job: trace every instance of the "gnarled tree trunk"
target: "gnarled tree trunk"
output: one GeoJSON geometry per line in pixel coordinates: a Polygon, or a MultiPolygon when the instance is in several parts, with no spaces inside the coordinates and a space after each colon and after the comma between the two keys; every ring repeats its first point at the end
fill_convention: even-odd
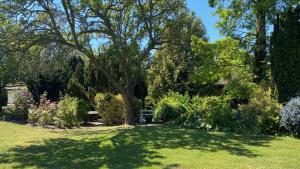
{"type": "Polygon", "coordinates": [[[133,102],[134,98],[133,93],[123,93],[122,96],[124,100],[125,104],[126,111],[125,120],[125,125],[135,125],[135,121],[134,108],[134,104],[133,102]]]}

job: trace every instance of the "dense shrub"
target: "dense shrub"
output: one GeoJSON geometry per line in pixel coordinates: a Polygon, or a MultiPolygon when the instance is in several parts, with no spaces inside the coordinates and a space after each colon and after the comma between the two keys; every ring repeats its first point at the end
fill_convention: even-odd
{"type": "Polygon", "coordinates": [[[230,108],[229,99],[225,97],[210,96],[212,97],[206,97],[202,98],[202,101],[199,106],[201,107],[200,111],[204,112],[203,116],[204,120],[205,123],[210,125],[213,130],[220,131],[218,130],[224,131],[233,130],[235,126],[234,115],[234,111],[230,108]]]}
{"type": "Polygon", "coordinates": [[[239,88],[239,85],[234,87],[235,91],[231,91],[226,94],[219,96],[201,97],[197,96],[189,100],[189,97],[185,95],[181,95],[177,93],[170,93],[159,101],[156,108],[154,116],[156,120],[162,120],[163,122],[167,122],[171,121],[173,124],[184,127],[218,131],[235,131],[262,134],[276,134],[279,130],[279,124],[280,118],[279,113],[282,106],[276,100],[271,97],[271,91],[263,88],[254,84],[249,83],[246,86],[239,88]],[[237,109],[231,108],[231,102],[233,97],[250,100],[246,103],[240,104],[237,105],[237,109]],[[243,91],[248,93],[242,94],[243,91]]]}
{"type": "Polygon", "coordinates": [[[121,95],[115,95],[108,93],[97,93],[95,97],[96,110],[100,113],[100,115],[102,118],[103,122],[107,124],[108,125],[112,125],[121,124],[124,122],[126,110],[124,101],[121,95]]]}
{"type": "Polygon", "coordinates": [[[29,110],[29,117],[28,121],[34,124],[40,125],[43,126],[48,125],[52,125],[54,124],[54,120],[56,116],[57,110],[57,104],[55,103],[48,103],[44,105],[40,105],[39,107],[35,107],[29,110]]]}
{"type": "Polygon", "coordinates": [[[81,99],[88,100],[88,97],[84,87],[76,78],[72,77],[69,82],[68,85],[67,91],[72,97],[76,97],[81,99]]]}
{"type": "Polygon", "coordinates": [[[47,95],[45,94],[40,97],[41,98],[39,104],[40,105],[35,106],[29,110],[29,122],[33,123],[34,124],[43,126],[48,125],[55,125],[58,127],[66,127],[71,128],[79,125],[79,123],[88,121],[88,111],[91,110],[91,106],[89,102],[68,96],[68,95],[63,98],[62,99],[58,104],[49,100],[47,100],[47,95]]]}
{"type": "Polygon", "coordinates": [[[172,92],[170,92],[160,100],[157,104],[156,111],[155,109],[154,115],[154,119],[157,121],[161,120],[163,122],[167,122],[178,119],[182,114],[186,113],[189,105],[189,96],[187,95],[181,95],[178,93],[172,92]]]}
{"type": "Polygon", "coordinates": [[[36,125],[36,124],[39,125],[43,126],[48,125],[52,125],[54,124],[54,120],[57,113],[57,111],[58,105],[54,102],[49,102],[51,101],[46,99],[47,95],[45,94],[40,97],[41,98],[38,106],[32,107],[34,108],[29,109],[29,116],[28,121],[36,125]]]}
{"type": "Polygon", "coordinates": [[[161,99],[157,106],[155,113],[155,119],[164,121],[162,122],[174,121],[174,124],[177,125],[189,128],[195,128],[209,130],[220,130],[225,131],[230,130],[234,130],[235,124],[234,117],[234,113],[229,104],[229,100],[225,97],[219,97],[215,96],[209,97],[195,97],[190,101],[188,95],[181,95],[174,93],[172,93],[161,99]]]}
{"type": "Polygon", "coordinates": [[[84,121],[82,122],[86,123],[88,122],[88,113],[92,108],[92,107],[91,103],[85,100],[82,100],[82,99],[78,101],[77,112],[77,117],[80,122],[84,121]]]}
{"type": "Polygon", "coordinates": [[[0,118],[4,120],[15,121],[21,121],[25,122],[26,120],[23,113],[22,114],[18,113],[15,111],[15,107],[9,106],[5,106],[2,111],[1,116],[0,118]]]}
{"type": "Polygon", "coordinates": [[[38,108],[40,107],[34,107],[31,109],[29,109],[28,121],[34,125],[39,124],[39,120],[41,116],[41,114],[44,112],[40,109],[38,108]]]}
{"type": "Polygon", "coordinates": [[[283,127],[294,135],[299,136],[300,136],[300,97],[296,97],[298,98],[291,99],[284,107],[281,112],[281,120],[280,122],[283,127]]]}
{"type": "Polygon", "coordinates": [[[225,86],[223,90],[223,94],[231,98],[242,99],[249,99],[255,90],[257,90],[258,86],[255,84],[251,82],[245,82],[238,79],[233,79],[225,86]]]}
{"type": "Polygon", "coordinates": [[[59,127],[64,127],[71,128],[79,125],[78,114],[78,104],[79,100],[76,98],[71,97],[67,95],[59,102],[58,107],[57,115],[55,117],[55,124],[59,127]]]}
{"type": "Polygon", "coordinates": [[[205,122],[205,114],[203,110],[202,104],[203,100],[201,97],[197,96],[191,100],[190,110],[186,112],[187,113],[181,115],[177,122],[178,124],[184,127],[190,128],[194,128],[201,129],[210,130],[212,126],[205,122]]]}
{"type": "Polygon", "coordinates": [[[271,134],[275,134],[279,129],[279,122],[280,120],[279,113],[281,109],[281,105],[274,99],[268,93],[264,92],[261,89],[256,92],[255,92],[247,105],[241,105],[240,108],[240,113],[238,119],[239,123],[239,127],[238,130],[242,130],[250,132],[258,133],[271,134]]]}
{"type": "Polygon", "coordinates": [[[105,110],[105,106],[106,107],[108,102],[112,99],[113,95],[114,94],[108,93],[97,93],[94,99],[94,101],[96,106],[97,112],[98,110],[100,114],[104,108],[105,110]]]}

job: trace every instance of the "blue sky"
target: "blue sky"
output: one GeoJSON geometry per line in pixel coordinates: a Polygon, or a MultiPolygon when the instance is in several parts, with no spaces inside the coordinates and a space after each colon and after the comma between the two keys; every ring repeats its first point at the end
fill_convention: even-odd
{"type": "Polygon", "coordinates": [[[215,28],[215,24],[218,20],[218,18],[217,16],[213,16],[214,8],[211,8],[208,3],[208,0],[187,0],[187,4],[188,8],[195,12],[197,16],[199,16],[202,20],[206,27],[207,31],[210,41],[214,41],[219,39],[222,37],[219,32],[218,29],[215,28]]]}

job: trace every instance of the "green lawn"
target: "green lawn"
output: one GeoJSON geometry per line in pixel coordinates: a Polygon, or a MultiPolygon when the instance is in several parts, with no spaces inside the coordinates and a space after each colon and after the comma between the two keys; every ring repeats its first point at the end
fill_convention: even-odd
{"type": "Polygon", "coordinates": [[[265,169],[263,168],[276,169],[282,168],[291,169],[295,169],[300,167],[300,140],[288,137],[249,136],[209,132],[205,132],[194,130],[173,129],[164,127],[137,127],[133,128],[115,127],[110,127],[88,128],[68,130],[60,130],[46,129],[3,122],[0,122],[0,168],[38,168],[71,169],[76,168],[85,169],[108,168],[116,169],[145,168],[162,168],[167,169],[171,168],[190,169],[212,168],[219,169],[226,168],[231,169],[235,168],[242,169],[252,168],[265,169]]]}

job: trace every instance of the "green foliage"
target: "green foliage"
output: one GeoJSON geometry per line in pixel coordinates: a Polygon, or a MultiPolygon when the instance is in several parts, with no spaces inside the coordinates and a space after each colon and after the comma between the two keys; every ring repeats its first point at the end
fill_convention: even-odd
{"type": "MultiPolygon", "coordinates": [[[[152,51],[158,47],[163,45],[167,42],[176,41],[175,36],[169,36],[164,33],[167,30],[172,33],[177,26],[182,26],[181,17],[181,11],[186,11],[185,0],[141,1],[125,1],[119,0],[115,2],[109,1],[89,1],[85,0],[77,3],[67,3],[64,1],[54,1],[50,3],[39,3],[36,1],[22,1],[1,2],[0,7],[3,11],[3,15],[9,18],[14,18],[14,23],[20,24],[23,29],[15,34],[18,41],[22,47],[27,45],[56,43],[58,42],[63,46],[79,52],[85,55],[94,66],[103,74],[110,84],[114,92],[121,92],[126,91],[124,98],[131,98],[134,94],[137,80],[141,75],[145,67],[145,63],[150,63],[152,51]],[[34,8],[40,10],[32,10],[31,3],[35,3],[34,8]],[[30,18],[25,23],[23,18],[30,18]],[[62,27],[60,23],[66,23],[62,27]],[[100,42],[95,45],[94,41],[100,42]],[[55,10],[55,16],[52,15],[55,10]]],[[[126,123],[134,124],[133,112],[129,111],[127,113],[126,123]]],[[[127,110],[133,110],[132,104],[128,104],[130,108],[127,110]]]]}
{"type": "Polygon", "coordinates": [[[189,80],[189,76],[193,71],[195,65],[193,61],[194,56],[192,51],[191,42],[191,37],[195,36],[204,40],[207,41],[206,30],[200,18],[198,18],[192,13],[188,11],[183,11],[185,12],[180,12],[181,22],[177,25],[175,30],[167,31],[164,33],[176,40],[174,43],[170,43],[166,44],[162,50],[156,51],[154,56],[153,61],[147,75],[148,83],[148,88],[149,96],[157,100],[164,95],[167,94],[168,90],[176,91],[182,93],[188,92],[193,93],[198,90],[197,86],[189,80]]]}
{"type": "Polygon", "coordinates": [[[40,99],[39,97],[45,92],[48,92],[47,98],[53,101],[57,101],[60,99],[60,95],[66,93],[67,85],[70,78],[75,69],[73,65],[74,64],[76,65],[82,61],[79,57],[80,55],[71,50],[60,45],[56,43],[51,43],[46,45],[38,45],[32,46],[29,50],[25,52],[24,56],[22,56],[22,61],[20,64],[20,81],[24,81],[29,90],[32,94],[35,102],[38,103],[40,99]]]}
{"type": "Polygon", "coordinates": [[[192,42],[193,51],[196,56],[194,62],[197,63],[195,71],[191,78],[196,82],[203,83],[201,84],[214,83],[220,80],[226,80],[228,81],[232,79],[242,79],[246,81],[250,81],[253,78],[252,73],[251,60],[251,56],[247,52],[240,49],[239,46],[239,42],[230,38],[226,38],[215,42],[216,43],[210,43],[196,37],[193,37],[192,42]]]}
{"type": "Polygon", "coordinates": [[[12,19],[5,16],[1,11],[0,18],[0,88],[5,87],[6,84],[14,82],[18,79],[19,71],[19,61],[17,55],[14,54],[14,45],[16,41],[14,34],[18,30],[20,30],[20,27],[16,24],[13,23],[12,19]]]}
{"type": "Polygon", "coordinates": [[[78,101],[77,116],[77,117],[80,122],[83,121],[84,123],[88,122],[88,112],[93,109],[91,108],[93,107],[90,102],[81,99],[81,100],[78,101]]]}
{"type": "Polygon", "coordinates": [[[182,95],[178,93],[174,92],[170,92],[160,100],[157,104],[156,110],[155,110],[154,114],[154,118],[157,122],[158,121],[162,120],[163,122],[167,122],[175,120],[179,118],[181,114],[185,114],[188,109],[189,101],[189,97],[186,93],[186,95],[182,95]]]}
{"type": "Polygon", "coordinates": [[[22,122],[26,122],[27,120],[27,116],[25,114],[17,112],[16,111],[15,107],[7,106],[8,107],[3,107],[3,110],[1,114],[0,112],[0,118],[2,118],[4,120],[13,121],[22,122]]]}
{"type": "Polygon", "coordinates": [[[282,105],[278,103],[279,102],[272,98],[270,92],[265,92],[265,90],[261,88],[254,92],[249,102],[249,104],[245,105],[241,105],[239,109],[240,116],[238,120],[239,120],[239,126],[237,130],[241,130],[250,132],[254,133],[273,134],[278,133],[279,129],[280,116],[279,113],[281,111],[282,105]]]}
{"type": "MultiPolygon", "coordinates": [[[[33,108],[29,110],[28,121],[34,125],[39,123],[40,116],[42,115],[42,111],[41,111],[37,108],[33,108]]],[[[43,125],[43,123],[40,124],[43,125]]]]}
{"type": "Polygon", "coordinates": [[[282,102],[287,102],[292,98],[298,96],[300,91],[300,65],[300,28],[300,24],[299,20],[300,18],[299,13],[300,7],[295,9],[290,9],[280,15],[276,24],[273,34],[272,33],[270,52],[271,56],[271,60],[272,76],[276,86],[279,96],[279,100],[282,102]]]}
{"type": "Polygon", "coordinates": [[[33,99],[31,93],[27,91],[22,91],[20,92],[15,95],[14,111],[15,112],[13,113],[20,114],[24,115],[24,120],[27,120],[28,118],[29,109],[32,105],[33,103],[33,99]]]}
{"type": "Polygon", "coordinates": [[[76,98],[71,97],[67,95],[59,102],[58,107],[57,115],[55,117],[55,124],[59,127],[63,127],[72,128],[76,126],[79,126],[79,122],[80,122],[78,118],[78,104],[79,100],[76,98]]]}
{"type": "Polygon", "coordinates": [[[84,86],[81,84],[80,83],[77,78],[72,77],[69,82],[68,84],[68,88],[67,90],[70,95],[70,96],[80,98],[86,100],[88,100],[87,92],[85,90],[84,86]]]}
{"type": "Polygon", "coordinates": [[[96,108],[99,112],[100,114],[100,110],[101,110],[105,109],[106,105],[106,103],[110,101],[112,99],[113,95],[110,93],[97,93],[94,99],[95,101],[96,108]]]}
{"type": "Polygon", "coordinates": [[[279,132],[279,113],[281,106],[276,100],[271,97],[271,90],[263,88],[251,83],[248,83],[245,88],[248,90],[242,90],[238,91],[239,87],[236,89],[232,88],[238,92],[229,92],[235,95],[227,95],[204,97],[197,96],[190,100],[187,95],[181,95],[177,93],[171,92],[160,100],[157,105],[154,116],[157,121],[161,120],[163,122],[170,122],[176,125],[184,127],[218,131],[229,131],[246,132],[260,134],[274,134],[279,132]],[[231,104],[232,98],[247,99],[249,103],[238,105],[238,109],[232,109],[231,104]],[[242,92],[248,92],[243,96],[242,92]]]}
{"type": "Polygon", "coordinates": [[[215,7],[216,11],[215,13],[220,19],[217,24],[217,28],[219,28],[221,32],[227,36],[235,37],[240,39],[248,43],[252,41],[255,35],[254,33],[259,25],[256,25],[257,18],[255,16],[260,14],[264,15],[266,21],[264,26],[272,22],[278,12],[281,11],[287,7],[297,4],[297,0],[260,0],[256,1],[242,0],[236,0],[232,1],[228,0],[208,0],[211,7],[215,7]]]}
{"type": "Polygon", "coordinates": [[[202,129],[206,130],[210,130],[212,127],[211,125],[205,122],[205,113],[203,110],[203,105],[202,107],[203,99],[202,97],[196,96],[191,100],[190,109],[186,113],[181,115],[181,116],[177,121],[178,124],[184,127],[191,128],[202,129]]]}
{"type": "Polygon", "coordinates": [[[35,107],[29,110],[29,116],[28,121],[33,124],[36,125],[46,126],[47,125],[54,125],[54,121],[57,111],[57,104],[53,103],[48,103],[48,104],[37,106],[39,107],[35,107]]]}
{"type": "Polygon", "coordinates": [[[224,131],[233,130],[235,126],[234,115],[234,111],[230,108],[229,99],[225,97],[210,96],[212,97],[204,97],[202,101],[200,106],[204,115],[204,122],[207,124],[211,125],[212,129],[218,131],[224,131]]]}
{"type": "Polygon", "coordinates": [[[115,95],[108,93],[97,93],[95,97],[96,110],[100,113],[100,115],[104,122],[108,125],[112,125],[121,124],[124,122],[125,118],[125,111],[126,113],[125,104],[123,98],[119,93],[119,95],[115,95]]]}
{"type": "Polygon", "coordinates": [[[54,102],[50,102],[47,98],[47,93],[45,93],[39,98],[41,98],[38,106],[32,107],[34,108],[29,109],[29,116],[28,121],[33,124],[36,125],[46,126],[47,125],[53,125],[55,124],[54,120],[57,113],[58,105],[54,102]]]}
{"type": "Polygon", "coordinates": [[[229,82],[224,88],[223,91],[223,95],[225,95],[229,97],[230,98],[234,99],[234,98],[238,99],[249,100],[252,95],[253,95],[254,91],[258,90],[259,89],[258,85],[252,82],[239,80],[240,79],[234,79],[230,81],[229,82]]]}
{"type": "Polygon", "coordinates": [[[71,128],[77,126],[83,121],[83,122],[87,122],[88,118],[88,111],[92,109],[90,103],[84,100],[80,100],[76,98],[71,97],[67,95],[63,98],[62,99],[58,104],[47,99],[47,94],[45,94],[41,96],[41,98],[39,104],[29,110],[29,122],[30,122],[36,125],[46,126],[47,125],[54,125],[58,127],[64,127],[71,128]]]}
{"type": "Polygon", "coordinates": [[[253,1],[249,0],[209,0],[209,2],[212,7],[216,7],[216,11],[215,13],[220,19],[216,26],[222,33],[226,36],[232,37],[240,40],[242,46],[250,51],[254,52],[255,58],[254,67],[253,71],[255,75],[254,77],[257,83],[267,79],[268,61],[267,53],[268,45],[268,33],[267,29],[270,25],[270,23],[274,22],[276,17],[278,13],[288,7],[298,4],[299,1],[295,0],[257,0],[253,1]],[[254,42],[255,44],[253,48],[254,42]]]}
{"type": "Polygon", "coordinates": [[[194,130],[188,130],[166,127],[105,127],[83,128],[78,130],[58,131],[21,125],[13,123],[0,122],[1,158],[0,169],[23,168],[33,168],[64,169],[68,168],[93,169],[98,168],[121,169],[148,168],[150,169],[165,168],[205,169],[298,169],[300,165],[300,154],[299,139],[291,137],[278,137],[261,135],[239,134],[216,132],[209,132],[194,130]]]}

